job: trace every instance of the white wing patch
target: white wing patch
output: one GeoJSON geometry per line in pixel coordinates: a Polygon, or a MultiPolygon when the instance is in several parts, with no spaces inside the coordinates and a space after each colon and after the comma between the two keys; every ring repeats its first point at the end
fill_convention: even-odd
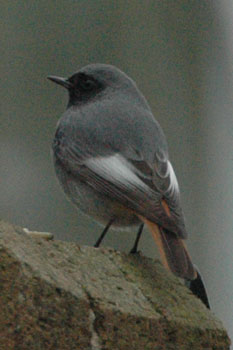
{"type": "Polygon", "coordinates": [[[172,191],[171,192],[175,191],[175,192],[179,193],[179,187],[177,179],[173,168],[171,163],[170,162],[169,160],[167,163],[167,172],[166,176],[169,175],[170,179],[170,184],[167,190],[168,192],[172,191]]]}
{"type": "Polygon", "coordinates": [[[122,187],[128,187],[140,189],[144,191],[150,191],[149,187],[135,174],[137,172],[133,165],[129,162],[122,156],[118,154],[113,154],[115,155],[104,157],[100,157],[90,158],[83,163],[91,170],[98,175],[113,183],[122,187]]]}

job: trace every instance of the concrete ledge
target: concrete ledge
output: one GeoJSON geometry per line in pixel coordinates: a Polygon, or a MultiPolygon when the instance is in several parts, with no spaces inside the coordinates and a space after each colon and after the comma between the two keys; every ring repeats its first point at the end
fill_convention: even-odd
{"type": "Polygon", "coordinates": [[[20,228],[0,221],[0,350],[32,350],[36,349],[73,350],[79,349],[84,350],[138,350],[161,349],[178,350],[192,349],[219,350],[229,349],[230,342],[226,332],[222,325],[204,305],[187,290],[178,279],[165,271],[159,262],[140,256],[131,256],[108,249],[98,249],[65,242],[31,238],[20,228]]]}

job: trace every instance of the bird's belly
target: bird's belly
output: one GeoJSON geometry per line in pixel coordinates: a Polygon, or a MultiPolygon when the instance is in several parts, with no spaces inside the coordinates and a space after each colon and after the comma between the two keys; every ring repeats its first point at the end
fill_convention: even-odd
{"type": "Polygon", "coordinates": [[[55,165],[56,173],[60,183],[62,186],[64,191],[70,200],[83,212],[88,215],[92,217],[97,221],[105,225],[112,219],[114,219],[113,226],[121,227],[125,227],[134,225],[138,225],[140,222],[139,218],[129,209],[122,205],[118,202],[96,191],[87,184],[67,172],[60,164],[56,163],[55,165]]]}

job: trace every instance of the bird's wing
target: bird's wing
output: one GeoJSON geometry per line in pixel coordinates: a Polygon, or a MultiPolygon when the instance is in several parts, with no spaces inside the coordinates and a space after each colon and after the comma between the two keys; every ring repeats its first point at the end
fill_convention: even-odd
{"type": "Polygon", "coordinates": [[[182,238],[186,236],[181,208],[179,202],[179,189],[176,177],[174,171],[170,162],[162,151],[156,152],[153,164],[149,164],[139,152],[127,149],[127,152],[115,152],[109,147],[103,147],[104,154],[95,154],[93,144],[85,145],[85,155],[82,146],[77,140],[74,142],[69,142],[59,155],[61,161],[72,174],[86,183],[96,191],[101,193],[108,197],[118,201],[137,214],[141,215],[167,229],[182,238]]]}

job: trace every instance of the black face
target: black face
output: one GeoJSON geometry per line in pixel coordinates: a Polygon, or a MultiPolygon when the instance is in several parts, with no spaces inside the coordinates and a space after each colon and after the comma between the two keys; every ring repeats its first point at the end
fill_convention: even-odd
{"type": "Polygon", "coordinates": [[[68,89],[70,98],[70,103],[73,104],[77,104],[91,100],[101,92],[104,88],[104,84],[90,75],[83,73],[80,72],[75,74],[68,79],[69,85],[68,89]]]}
{"type": "Polygon", "coordinates": [[[99,79],[94,78],[92,75],[81,72],[76,73],[69,78],[68,79],[55,76],[49,76],[48,79],[64,87],[68,90],[69,94],[69,105],[77,104],[81,104],[83,102],[87,102],[92,100],[104,90],[105,84],[99,79]]]}

